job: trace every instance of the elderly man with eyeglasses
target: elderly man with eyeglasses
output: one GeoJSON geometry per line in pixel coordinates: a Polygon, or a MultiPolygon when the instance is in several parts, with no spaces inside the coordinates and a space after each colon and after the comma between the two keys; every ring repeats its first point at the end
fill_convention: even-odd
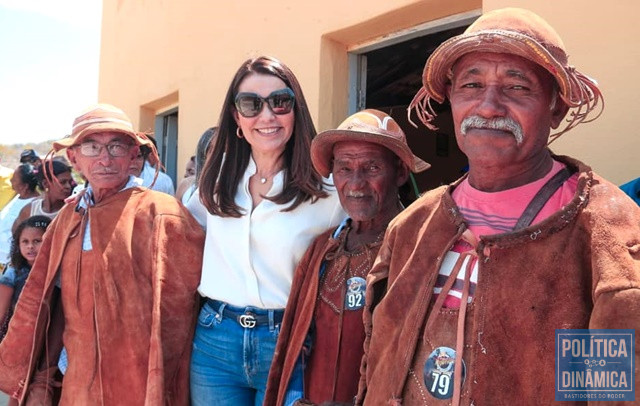
{"type": "MultiPolygon", "coordinates": [[[[0,345],[0,389],[22,401],[50,403],[53,389],[59,376],[56,368],[62,340],[67,352],[68,363],[62,384],[60,403],[117,405],[124,404],[188,404],[188,372],[191,343],[197,305],[196,289],[199,282],[204,235],[201,228],[186,210],[173,197],[138,186],[139,179],[129,175],[129,167],[141,147],[151,142],[137,135],[125,113],[111,105],[101,104],[86,110],[75,120],[71,135],[53,144],[56,151],[66,148],[69,161],[89,180],[89,186],[79,198],[63,207],[47,233],[4,340],[0,345]]],[[[153,148],[152,159],[157,160],[157,153],[153,148]]]]}

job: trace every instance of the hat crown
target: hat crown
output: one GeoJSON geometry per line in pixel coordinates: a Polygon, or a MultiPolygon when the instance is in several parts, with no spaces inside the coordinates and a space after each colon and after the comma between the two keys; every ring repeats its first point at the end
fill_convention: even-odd
{"type": "Polygon", "coordinates": [[[442,104],[446,98],[446,88],[453,75],[453,67],[457,60],[467,54],[478,52],[491,52],[515,55],[523,58],[541,67],[551,74],[558,86],[558,95],[569,108],[576,109],[567,115],[566,123],[551,136],[552,140],[581,123],[593,121],[602,113],[604,106],[603,97],[597,82],[568,64],[568,59],[563,42],[557,32],[541,17],[530,11],[517,8],[505,8],[491,11],[483,15],[464,32],[445,41],[436,48],[429,57],[423,70],[422,87],[411,102],[408,109],[410,113],[414,109],[418,117],[427,127],[433,130],[438,129],[432,122],[437,115],[430,103],[431,99],[442,104]],[[596,112],[596,117],[591,116],[591,112],[596,112]]]}
{"type": "Polygon", "coordinates": [[[324,131],[317,135],[312,141],[311,152],[312,163],[321,175],[327,177],[331,171],[334,145],[339,142],[351,141],[364,142],[380,145],[388,149],[398,157],[412,172],[420,172],[429,168],[429,164],[413,154],[407,142],[404,132],[394,119],[386,113],[375,109],[366,109],[353,114],[341,123],[338,128],[324,131]]]}
{"type": "Polygon", "coordinates": [[[564,43],[558,33],[543,19],[538,15],[526,9],[514,8],[504,8],[491,11],[481,16],[473,23],[468,27],[463,35],[480,34],[484,34],[491,35],[492,32],[513,32],[526,36],[539,43],[561,63],[566,66],[568,60],[565,49],[564,43]]]}
{"type": "Polygon", "coordinates": [[[123,134],[129,137],[138,145],[146,144],[151,142],[138,136],[129,117],[120,109],[112,105],[101,103],[90,107],[84,110],[73,122],[71,133],[64,138],[53,143],[53,149],[56,151],[76,145],[82,142],[88,136],[99,133],[118,133],[123,134]]]}
{"type": "Polygon", "coordinates": [[[95,126],[107,126],[111,124],[117,125],[119,128],[123,126],[133,131],[133,126],[127,115],[120,109],[114,106],[107,104],[98,104],[87,109],[83,112],[74,120],[72,128],[71,137],[75,137],[76,136],[85,130],[95,126]]]}
{"type": "Polygon", "coordinates": [[[387,114],[381,111],[372,109],[366,109],[351,115],[338,126],[338,130],[345,130],[386,136],[391,137],[401,142],[406,144],[406,138],[404,132],[393,118],[387,114]]]}

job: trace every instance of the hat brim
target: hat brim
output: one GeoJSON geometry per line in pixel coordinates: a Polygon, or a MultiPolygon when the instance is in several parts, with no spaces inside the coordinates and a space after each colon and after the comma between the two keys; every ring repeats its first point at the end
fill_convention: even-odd
{"type": "Polygon", "coordinates": [[[438,102],[442,103],[446,96],[446,88],[452,67],[460,57],[472,52],[481,52],[514,54],[529,60],[534,63],[539,65],[549,72],[557,81],[561,95],[564,100],[570,100],[570,79],[563,65],[542,45],[530,37],[514,31],[498,30],[485,30],[477,32],[459,35],[444,42],[430,55],[423,72],[423,84],[429,95],[438,102]]]}
{"type": "Polygon", "coordinates": [[[431,165],[413,154],[407,145],[393,138],[387,136],[359,131],[333,129],[322,132],[313,139],[311,146],[311,157],[314,168],[325,178],[329,176],[331,172],[334,145],[338,142],[346,141],[350,142],[359,141],[377,144],[385,147],[390,150],[401,159],[402,162],[407,165],[410,171],[416,173],[429,169],[431,165]]]}
{"type": "Polygon", "coordinates": [[[103,124],[95,124],[73,136],[66,137],[53,143],[53,147],[56,152],[60,151],[61,149],[68,148],[74,145],[81,143],[87,136],[98,133],[111,132],[121,133],[130,137],[138,146],[143,145],[152,145],[152,142],[137,135],[137,133],[127,126],[110,123],[105,123],[103,124]]]}

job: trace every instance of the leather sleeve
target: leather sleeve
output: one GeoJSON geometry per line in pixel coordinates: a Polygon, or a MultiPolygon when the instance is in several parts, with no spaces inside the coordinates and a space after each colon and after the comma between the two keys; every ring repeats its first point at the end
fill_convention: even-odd
{"type": "Polygon", "coordinates": [[[304,282],[309,272],[315,272],[310,268],[313,251],[313,247],[318,243],[317,239],[306,252],[295,269],[291,288],[280,329],[272,363],[269,372],[266,389],[265,398],[265,404],[278,404],[277,399],[283,397],[285,393],[290,379],[291,371],[285,371],[286,367],[285,364],[291,364],[291,358],[297,359],[299,353],[293,354],[290,346],[292,337],[296,333],[293,330],[295,317],[298,312],[299,299],[304,282]]]}
{"type": "Polygon", "coordinates": [[[318,290],[319,270],[325,255],[335,245],[330,237],[332,228],[319,235],[310,245],[295,270],[291,289],[280,330],[269,374],[264,402],[265,406],[272,404],[278,405],[282,404],[287,391],[290,379],[305,343],[314,313],[318,290]]]}
{"type": "Polygon", "coordinates": [[[200,281],[202,254],[204,243],[204,234],[202,229],[183,206],[182,215],[170,214],[162,214],[155,217],[154,224],[153,270],[152,275],[153,303],[148,374],[146,392],[146,404],[188,404],[188,393],[178,388],[188,388],[188,372],[193,335],[198,307],[197,287],[200,281]]]}
{"type": "MultiPolygon", "coordinates": [[[[591,329],[635,329],[635,358],[634,362],[635,368],[635,378],[636,399],[638,399],[638,386],[640,383],[640,289],[634,288],[604,293],[599,296],[595,303],[591,317],[589,327],[591,329]]],[[[602,402],[594,401],[587,404],[594,405],[608,406],[629,404],[629,402],[614,402],[610,401],[602,402]]]]}
{"type": "MultiPolygon", "coordinates": [[[[631,201],[612,185],[607,182],[601,182],[594,190],[588,225],[592,234],[591,262],[593,278],[593,307],[589,324],[589,329],[635,329],[635,384],[636,392],[640,381],[640,208],[631,201]]],[[[606,401],[608,402],[589,402],[589,405],[598,405],[609,406],[628,403],[606,401]]]]}
{"type": "Polygon", "coordinates": [[[392,229],[388,230],[371,271],[367,277],[367,288],[365,296],[365,306],[363,310],[363,320],[365,333],[364,352],[360,368],[360,378],[357,396],[356,394],[355,405],[362,405],[365,399],[367,390],[368,378],[367,370],[370,356],[369,352],[370,348],[373,328],[373,313],[376,306],[382,299],[386,293],[389,274],[390,263],[392,255],[392,247],[395,234],[392,229]]]}

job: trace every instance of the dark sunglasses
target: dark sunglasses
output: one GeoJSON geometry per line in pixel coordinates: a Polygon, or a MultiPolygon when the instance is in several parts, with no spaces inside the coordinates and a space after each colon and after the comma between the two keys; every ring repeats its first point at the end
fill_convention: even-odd
{"type": "Polygon", "coordinates": [[[248,118],[257,116],[262,110],[265,101],[269,108],[274,114],[281,115],[291,112],[295,103],[295,99],[294,92],[289,88],[284,88],[273,92],[264,98],[254,93],[243,92],[238,94],[235,98],[235,106],[238,112],[243,116],[248,118]]]}

